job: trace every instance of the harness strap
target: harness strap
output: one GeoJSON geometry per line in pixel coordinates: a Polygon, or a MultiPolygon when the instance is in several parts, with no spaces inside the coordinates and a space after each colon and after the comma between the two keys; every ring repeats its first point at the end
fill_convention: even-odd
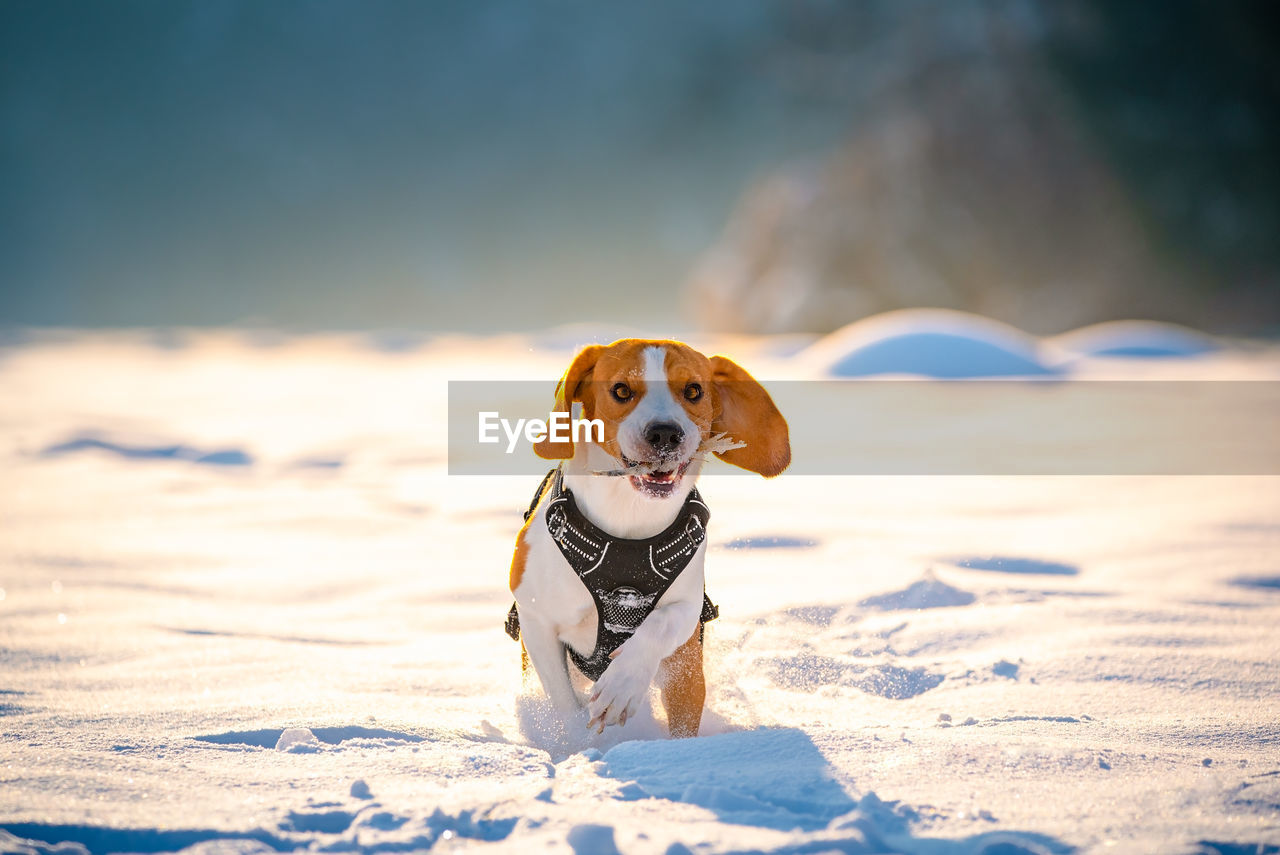
{"type": "MultiPolygon", "coordinates": [[[[709,596],[704,591],[704,599],[699,619],[701,640],[705,625],[719,617],[720,612],[719,607],[710,600],[709,596]]],[[[505,631],[515,642],[520,640],[520,623],[517,605],[514,601],[507,614],[504,626],[505,631]]]]}
{"type": "Polygon", "coordinates": [[[545,475],[534,494],[528,509],[523,513],[523,519],[527,522],[529,518],[535,511],[548,484],[560,469],[557,467],[552,469],[545,475]]]}

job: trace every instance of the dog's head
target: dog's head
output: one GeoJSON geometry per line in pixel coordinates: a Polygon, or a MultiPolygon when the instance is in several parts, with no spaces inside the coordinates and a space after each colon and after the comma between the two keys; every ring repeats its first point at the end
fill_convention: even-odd
{"type": "MultiPolygon", "coordinates": [[[[582,418],[602,420],[605,434],[599,446],[623,470],[634,469],[638,474],[627,475],[633,487],[647,497],[664,498],[677,493],[677,486],[700,452],[710,450],[724,462],[770,477],[780,474],[790,462],[788,426],[764,388],[742,368],[724,356],[707,357],[683,343],[666,340],[623,339],[606,346],[590,345],[577,354],[557,386],[555,410],[571,414],[573,403],[582,403],[582,418]],[[722,433],[743,446],[726,450],[711,441],[722,433]]],[[[546,440],[535,444],[535,452],[544,459],[574,458],[574,442],[546,440]]]]}

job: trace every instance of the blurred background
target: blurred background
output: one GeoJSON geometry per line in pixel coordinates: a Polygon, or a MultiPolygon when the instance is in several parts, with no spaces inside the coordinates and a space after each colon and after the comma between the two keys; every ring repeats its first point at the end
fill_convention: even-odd
{"type": "Polygon", "coordinates": [[[0,5],[0,324],[37,326],[258,325],[298,330],[403,328],[492,332],[592,320],[679,331],[822,332],[885,309],[929,305],[975,311],[1044,335],[1119,316],[1172,320],[1216,332],[1274,334],[1280,327],[1280,9],[1267,0],[1133,2],[896,0],[602,4],[583,2],[383,2],[212,0],[8,0],[0,5]]]}

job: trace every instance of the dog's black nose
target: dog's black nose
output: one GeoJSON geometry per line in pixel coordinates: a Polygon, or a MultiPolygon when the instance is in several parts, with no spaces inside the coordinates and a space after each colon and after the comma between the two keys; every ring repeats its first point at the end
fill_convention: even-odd
{"type": "Polygon", "coordinates": [[[684,434],[679,425],[673,422],[657,422],[647,425],[645,432],[645,440],[657,451],[671,451],[681,444],[684,438],[684,434]]]}

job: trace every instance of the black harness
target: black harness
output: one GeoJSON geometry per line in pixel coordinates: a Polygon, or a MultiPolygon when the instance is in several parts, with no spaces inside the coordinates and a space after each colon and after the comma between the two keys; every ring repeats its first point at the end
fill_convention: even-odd
{"type": "MultiPolygon", "coordinates": [[[[633,634],[689,562],[705,539],[710,513],[695,487],[670,526],[655,536],[636,540],[613,537],[590,522],[578,508],[571,492],[563,486],[563,472],[558,468],[546,474],[524,518],[531,517],[550,482],[551,491],[546,514],[547,527],[562,554],[594,599],[598,615],[596,645],[590,657],[584,657],[566,644],[567,655],[589,680],[598,680],[611,662],[610,655],[633,634]]],[[[698,629],[718,616],[718,609],[705,594],[698,629]]],[[[513,639],[519,639],[519,615],[514,603],[506,620],[506,630],[513,639]]]]}

